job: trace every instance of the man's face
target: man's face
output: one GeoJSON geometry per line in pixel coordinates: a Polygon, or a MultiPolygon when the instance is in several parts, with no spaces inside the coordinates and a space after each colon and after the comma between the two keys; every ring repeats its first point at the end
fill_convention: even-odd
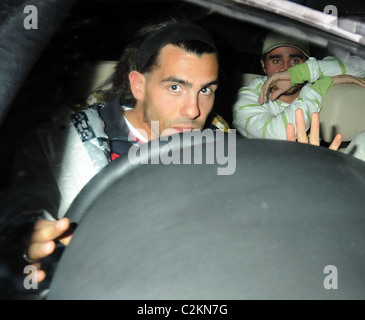
{"type": "Polygon", "coordinates": [[[151,127],[151,121],[159,121],[159,132],[153,132],[151,138],[156,138],[157,136],[166,135],[187,130],[197,129],[202,130],[208,115],[212,109],[216,91],[218,87],[218,62],[215,54],[204,54],[200,56],[187,52],[173,45],[167,45],[161,51],[158,60],[157,66],[153,68],[151,72],[145,75],[144,94],[141,99],[137,99],[137,108],[141,108],[146,126],[151,127]]]}
{"type": "Polygon", "coordinates": [[[301,51],[296,48],[292,47],[278,47],[267,53],[266,57],[266,61],[261,61],[262,67],[264,71],[268,77],[275,73],[286,70],[289,68],[302,63],[307,60],[305,55],[301,51]]]}
{"type": "MultiPolygon", "coordinates": [[[[264,71],[268,77],[275,73],[286,70],[298,64],[304,63],[307,59],[305,55],[298,49],[293,47],[278,47],[267,53],[265,61],[261,60],[262,67],[264,71]]],[[[298,84],[282,94],[282,96],[292,96],[296,94],[303,86],[303,84],[298,84]]]]}

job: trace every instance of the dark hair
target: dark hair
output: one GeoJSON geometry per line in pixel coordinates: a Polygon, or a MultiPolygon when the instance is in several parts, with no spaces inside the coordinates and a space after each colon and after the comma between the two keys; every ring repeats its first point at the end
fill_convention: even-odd
{"type": "MultiPolygon", "coordinates": [[[[138,70],[137,61],[138,53],[142,43],[149,35],[170,25],[182,22],[174,18],[171,18],[163,22],[148,25],[137,31],[133,42],[126,47],[117,65],[113,74],[100,86],[96,89],[95,93],[98,98],[104,102],[108,102],[117,97],[121,99],[121,104],[130,107],[135,107],[136,101],[130,89],[129,77],[129,73],[134,70],[138,70]]],[[[197,40],[180,40],[168,42],[187,51],[200,55],[207,53],[216,53],[216,50],[207,44],[197,40]]],[[[144,73],[150,72],[157,64],[157,59],[161,50],[159,50],[153,54],[139,71],[139,72],[144,73]]]]}

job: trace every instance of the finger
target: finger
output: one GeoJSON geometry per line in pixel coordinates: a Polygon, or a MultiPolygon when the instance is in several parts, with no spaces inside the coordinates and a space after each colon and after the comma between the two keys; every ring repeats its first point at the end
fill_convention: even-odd
{"type": "Polygon", "coordinates": [[[365,88],[365,81],[363,78],[351,76],[352,75],[338,75],[332,77],[334,85],[345,84],[355,84],[365,88]]]}
{"type": "Polygon", "coordinates": [[[57,221],[41,220],[39,221],[35,224],[33,233],[31,237],[31,242],[43,242],[53,240],[57,238],[67,231],[70,225],[70,222],[68,218],[64,218],[57,221]]]}
{"type": "MultiPolygon", "coordinates": [[[[275,85],[278,81],[290,81],[290,75],[288,71],[283,71],[272,74],[268,79],[267,79],[261,90],[259,99],[259,103],[262,104],[268,101],[268,97],[271,90],[275,85]]],[[[283,91],[282,91],[275,97],[277,98],[283,91]]],[[[274,100],[273,98],[270,100],[274,100]]]]}
{"type": "Polygon", "coordinates": [[[356,84],[360,86],[364,86],[364,82],[363,79],[359,78],[360,77],[355,77],[347,75],[348,76],[344,76],[345,81],[343,82],[350,84],[356,84]]]}
{"type": "Polygon", "coordinates": [[[70,227],[70,222],[68,218],[64,218],[58,221],[40,220],[36,223],[34,227],[34,231],[31,238],[31,242],[27,250],[27,257],[32,260],[38,260],[43,258],[53,253],[56,247],[55,239],[59,239],[63,244],[68,245],[71,239],[72,235],[72,229],[68,227],[70,227]]]}
{"type": "Polygon", "coordinates": [[[359,77],[355,77],[349,76],[351,82],[354,82],[360,85],[364,85],[365,82],[364,79],[363,79],[359,77]],[[352,80],[354,81],[351,81],[352,80]]]}
{"type": "Polygon", "coordinates": [[[278,81],[279,75],[277,72],[269,77],[268,78],[264,84],[261,90],[259,99],[259,103],[262,104],[267,102],[268,101],[269,93],[274,86],[277,81],[278,81]]]}
{"type": "Polygon", "coordinates": [[[365,88],[365,80],[361,78],[357,78],[358,82],[357,80],[357,84],[365,88]]]}
{"type": "Polygon", "coordinates": [[[70,242],[72,238],[72,231],[71,229],[69,233],[66,234],[68,235],[62,236],[60,237],[59,240],[61,243],[67,246],[70,242]]]}
{"type": "Polygon", "coordinates": [[[304,116],[303,110],[301,109],[296,109],[295,113],[295,117],[297,132],[297,141],[301,143],[308,143],[308,139],[306,131],[304,116]]]}
{"type": "Polygon", "coordinates": [[[343,136],[342,134],[337,134],[329,147],[329,149],[336,151],[338,150],[342,142],[343,136]]]}
{"type": "Polygon", "coordinates": [[[314,145],[319,146],[320,144],[319,136],[320,126],[319,113],[315,112],[311,114],[313,115],[312,116],[310,130],[309,144],[314,145]]]}
{"type": "Polygon", "coordinates": [[[289,123],[286,128],[286,135],[287,141],[291,141],[295,142],[296,140],[295,132],[295,128],[293,124],[291,123],[289,123]]]}
{"type": "Polygon", "coordinates": [[[54,241],[50,241],[46,242],[35,242],[30,245],[27,250],[27,257],[32,260],[38,260],[43,258],[51,254],[55,249],[56,245],[54,241]]]}
{"type": "Polygon", "coordinates": [[[271,79],[269,77],[265,83],[262,88],[260,94],[259,99],[259,103],[262,104],[267,102],[270,88],[271,79]]]}
{"type": "Polygon", "coordinates": [[[36,282],[40,283],[41,282],[45,279],[46,275],[45,271],[43,270],[41,270],[41,263],[37,262],[39,263],[34,263],[33,266],[35,266],[37,268],[36,275],[36,282]]]}
{"type": "Polygon", "coordinates": [[[41,270],[38,270],[37,272],[37,276],[36,281],[39,283],[43,281],[46,277],[46,275],[45,271],[41,270]]]}
{"type": "Polygon", "coordinates": [[[265,83],[261,90],[258,102],[260,103],[258,104],[262,104],[267,102],[268,96],[269,87],[265,83]]]}
{"type": "Polygon", "coordinates": [[[277,98],[285,91],[279,88],[278,89],[272,92],[270,96],[270,100],[273,101],[277,99],[277,98]]]}

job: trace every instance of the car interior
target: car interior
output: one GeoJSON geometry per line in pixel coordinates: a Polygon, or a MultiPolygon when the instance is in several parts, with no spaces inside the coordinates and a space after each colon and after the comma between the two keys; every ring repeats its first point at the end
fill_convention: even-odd
{"type": "MultiPolygon", "coordinates": [[[[131,165],[126,158],[114,160],[95,177],[77,134],[70,134],[68,114],[83,104],[91,92],[111,74],[123,50],[132,39],[134,32],[147,21],[157,21],[171,15],[189,19],[200,24],[211,33],[220,53],[220,84],[213,109],[232,126],[232,109],[239,89],[255,77],[263,75],[260,62],[261,42],[270,30],[282,24],[299,27],[310,35],[312,54],[319,59],[334,54],[344,59],[357,55],[365,60],[365,41],[353,41],[335,34],[255,6],[247,6],[244,1],[188,1],[140,0],[132,1],[70,0],[57,2],[52,6],[41,0],[38,6],[39,22],[37,30],[12,29],[12,20],[3,18],[5,27],[0,32],[0,42],[7,43],[9,49],[0,48],[0,57],[4,58],[0,68],[0,93],[4,100],[1,110],[0,145],[2,150],[0,192],[0,299],[9,299],[255,299],[363,299],[365,278],[363,257],[364,231],[363,192],[365,185],[365,167],[363,162],[341,152],[332,152],[326,149],[338,132],[343,134],[342,152],[356,135],[365,130],[365,89],[355,85],[340,85],[331,88],[324,100],[321,112],[321,148],[266,140],[260,141],[237,138],[236,175],[216,176],[217,164],[193,166],[131,165]],[[56,219],[65,215],[78,225],[71,245],[65,249],[61,246],[58,251],[62,257],[50,257],[47,263],[50,277],[35,290],[24,290],[23,283],[25,263],[19,253],[24,245],[23,235],[34,222],[33,213],[43,209],[56,219]],[[339,265],[342,273],[342,290],[323,290],[323,268],[327,265],[339,265]],[[67,143],[79,144],[76,154],[67,154],[67,143]],[[15,234],[7,226],[27,221],[15,234]],[[52,167],[51,173],[38,164],[44,160],[52,167]],[[77,167],[73,160],[74,155],[85,160],[77,167]],[[17,55],[16,61],[9,61],[12,47],[17,55]],[[134,193],[136,189],[145,196],[141,199],[134,193]],[[100,278],[106,267],[109,275],[100,278]],[[57,154],[52,145],[64,151],[57,154]]],[[[341,17],[365,22],[365,12],[357,1],[349,1],[347,7],[333,0],[341,17]]],[[[23,0],[13,5],[6,1],[0,5],[0,17],[14,15],[14,21],[22,21],[26,15],[20,10],[32,2],[23,0]]],[[[227,134],[212,141],[208,139],[200,144],[203,149],[227,143],[227,134]]],[[[323,12],[323,1],[291,1],[323,12]]],[[[170,150],[181,149],[178,142],[170,150]]]]}
{"type": "MultiPolygon", "coordinates": [[[[344,84],[330,88],[323,102],[323,107],[320,114],[321,138],[324,145],[329,145],[338,132],[343,135],[343,142],[339,151],[344,151],[349,143],[360,133],[365,130],[365,125],[363,119],[365,119],[365,109],[362,105],[365,100],[365,90],[357,85],[351,84],[344,84]]],[[[85,97],[88,93],[92,92],[108,78],[113,72],[118,61],[97,61],[94,65],[90,66],[80,74],[78,82],[79,90],[76,91],[81,97],[85,97]]],[[[251,80],[262,75],[262,73],[254,73],[244,72],[238,80],[242,87],[248,85],[251,80]]],[[[231,120],[231,114],[226,117],[231,120]]],[[[219,111],[225,115],[226,111],[219,111]]]]}

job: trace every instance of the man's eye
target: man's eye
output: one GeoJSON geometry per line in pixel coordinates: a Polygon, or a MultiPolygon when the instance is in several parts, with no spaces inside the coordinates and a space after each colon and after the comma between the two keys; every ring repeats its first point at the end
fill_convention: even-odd
{"type": "Polygon", "coordinates": [[[292,62],[292,64],[299,64],[300,62],[300,60],[298,59],[293,59],[292,62]]]}
{"type": "Polygon", "coordinates": [[[200,92],[205,95],[210,95],[212,93],[212,89],[210,88],[202,88],[200,92]]]}
{"type": "Polygon", "coordinates": [[[275,64],[279,64],[280,62],[280,60],[273,60],[274,65],[275,64]]]}
{"type": "Polygon", "coordinates": [[[179,85],[171,85],[169,88],[170,90],[175,91],[181,91],[181,86],[179,85]]]}

